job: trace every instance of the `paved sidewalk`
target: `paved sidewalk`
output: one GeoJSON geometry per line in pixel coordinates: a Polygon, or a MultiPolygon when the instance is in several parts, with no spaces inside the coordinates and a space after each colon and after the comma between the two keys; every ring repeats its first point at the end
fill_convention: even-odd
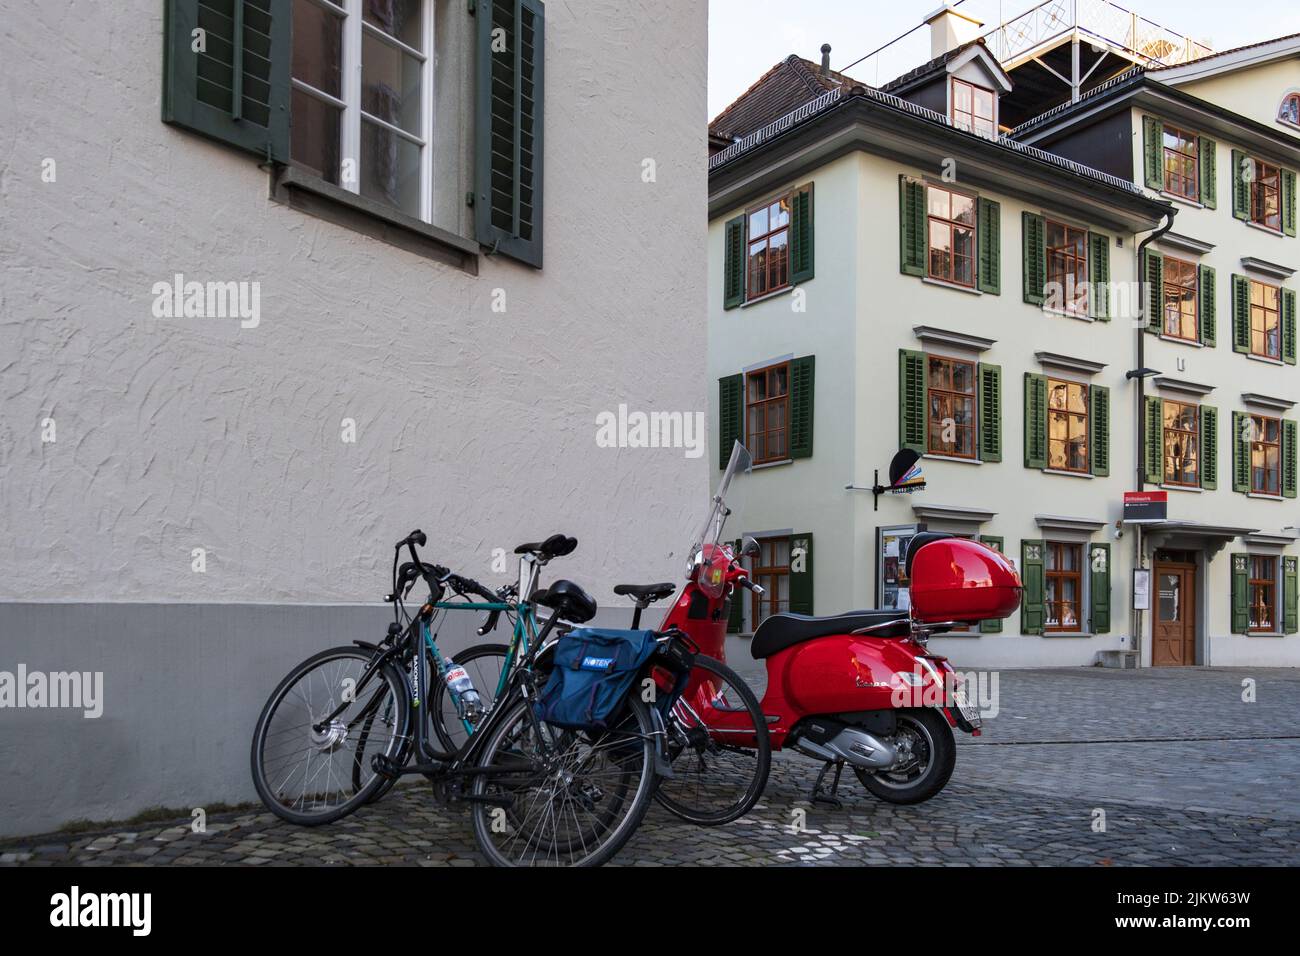
{"type": "MultiPolygon", "coordinates": [[[[1300,865],[1300,806],[1291,784],[1300,777],[1300,673],[1290,670],[1196,670],[1127,672],[1065,669],[1000,673],[999,712],[980,739],[962,738],[954,779],[940,796],[918,807],[895,807],[876,801],[845,771],[842,809],[811,808],[805,801],[818,765],[795,753],[776,754],[765,800],[746,818],[723,828],[704,829],[683,824],[656,806],[616,862],[634,865],[862,865],[1300,865]],[[1241,702],[1242,679],[1255,679],[1256,703],[1241,702]],[[1105,810],[1106,832],[1093,832],[1097,810],[1105,810]]],[[[337,825],[311,829],[291,827],[265,812],[212,815],[205,834],[193,834],[187,820],[67,836],[52,835],[0,844],[0,864],[348,865],[353,864],[480,865],[465,811],[435,807],[423,785],[410,785],[337,825]]]]}

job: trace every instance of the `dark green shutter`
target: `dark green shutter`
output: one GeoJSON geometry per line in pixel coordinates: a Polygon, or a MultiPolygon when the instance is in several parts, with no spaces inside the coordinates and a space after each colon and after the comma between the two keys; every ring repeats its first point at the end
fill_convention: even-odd
{"type": "Polygon", "coordinates": [[[794,613],[809,615],[813,615],[813,537],[811,533],[803,533],[791,536],[791,568],[789,576],[789,610],[794,613]],[[795,572],[796,552],[799,548],[804,548],[804,569],[800,572],[795,572]]]}
{"type": "Polygon", "coordinates": [[[1281,289],[1282,357],[1287,364],[1297,364],[1297,334],[1296,311],[1296,292],[1291,289],[1281,289]]]}
{"type": "Polygon", "coordinates": [[[1110,561],[1111,549],[1107,542],[1088,545],[1090,577],[1091,632],[1095,634],[1109,634],[1111,605],[1110,599],[1111,583],[1110,561]]]}
{"type": "Polygon", "coordinates": [[[1026,303],[1042,306],[1045,300],[1046,270],[1045,228],[1043,217],[1026,211],[1022,215],[1023,292],[1023,299],[1026,303]]]}
{"type": "Polygon", "coordinates": [[[1217,460],[1218,456],[1217,429],[1217,409],[1203,404],[1200,408],[1200,445],[1201,449],[1200,472],[1200,486],[1206,490],[1217,490],[1217,460]]]}
{"type": "Polygon", "coordinates": [[[1231,558],[1231,633],[1242,634],[1249,634],[1249,616],[1248,611],[1249,589],[1249,562],[1248,555],[1243,553],[1232,553],[1231,558]]]}
{"type": "Polygon", "coordinates": [[[978,443],[980,459],[985,462],[998,462],[1002,461],[1001,374],[1001,366],[981,362],[978,371],[978,415],[978,443]]]}
{"type": "Polygon", "coordinates": [[[1284,168],[1281,172],[1281,215],[1284,234],[1293,237],[1297,235],[1296,222],[1296,172],[1284,168]]]}
{"type": "Polygon", "coordinates": [[[1216,155],[1217,143],[1213,140],[1206,137],[1200,137],[1198,142],[1199,160],[1199,191],[1201,203],[1211,209],[1217,208],[1217,159],[1216,155]]]}
{"type": "Polygon", "coordinates": [[[1293,557],[1283,557],[1283,632],[1287,634],[1293,634],[1300,630],[1300,620],[1297,615],[1297,559],[1293,557]]]}
{"type": "Polygon", "coordinates": [[[1163,400],[1157,396],[1145,396],[1144,441],[1144,477],[1146,482],[1157,485],[1164,481],[1163,416],[1163,400]]]}
{"type": "Polygon", "coordinates": [[[1246,433],[1249,423],[1249,416],[1235,411],[1232,418],[1233,431],[1232,438],[1233,490],[1239,493],[1250,493],[1250,454],[1251,444],[1246,433]]]}
{"type": "MultiPolygon", "coordinates": [[[[981,633],[1000,633],[1003,629],[1003,621],[999,618],[982,620],[978,626],[981,633]]],[[[1001,553],[1004,553],[1004,541],[1003,537],[980,534],[979,542],[1001,553]]]]}
{"type": "Polygon", "coordinates": [[[1109,255],[1110,237],[1099,233],[1089,233],[1090,281],[1090,310],[1092,318],[1103,321],[1110,321],[1109,300],[1110,264],[1109,255]]]}
{"type": "Polygon", "coordinates": [[[544,91],[544,8],[540,0],[478,0],[475,14],[477,22],[476,131],[476,197],[474,205],[477,241],[491,250],[538,268],[542,267],[543,117],[544,91]],[[501,31],[505,43],[494,43],[494,31],[501,31]]]}
{"type": "Polygon", "coordinates": [[[1283,496],[1287,498],[1297,498],[1297,422],[1290,420],[1282,420],[1281,476],[1283,496]]]}
{"type": "Polygon", "coordinates": [[[805,356],[791,361],[790,405],[790,458],[810,458],[813,450],[815,356],[805,356]]]}
{"type": "Polygon", "coordinates": [[[900,269],[903,274],[922,276],[927,274],[926,255],[927,246],[925,202],[925,187],[923,183],[909,178],[905,175],[900,175],[900,269]]]}
{"type": "Polygon", "coordinates": [[[746,218],[743,214],[728,221],[724,228],[724,309],[730,309],[743,304],[745,288],[745,240],[746,218]]]}
{"type": "Polygon", "coordinates": [[[744,378],[743,373],[724,377],[719,380],[719,467],[724,470],[729,462],[735,441],[743,441],[744,387],[744,378]]]}
{"type": "Polygon", "coordinates": [[[1098,477],[1107,477],[1109,473],[1109,410],[1109,388],[1095,385],[1089,388],[1091,407],[1090,435],[1091,453],[1091,473],[1098,477]]]}
{"type": "Polygon", "coordinates": [[[1047,429],[1047,380],[1045,376],[1025,372],[1024,379],[1024,463],[1027,468],[1045,469],[1047,465],[1046,433],[1047,429]]]}
{"type": "Polygon", "coordinates": [[[791,270],[790,279],[792,286],[811,280],[814,276],[814,227],[812,187],[809,186],[795,193],[792,198],[791,235],[791,270]]]}
{"type": "MultiPolygon", "coordinates": [[[[750,592],[735,585],[729,598],[730,604],[728,611],[727,633],[740,633],[743,628],[743,604],[750,592]]],[[[733,550],[736,555],[740,554],[743,542],[741,538],[734,542],[733,550]]]]}
{"type": "Polygon", "coordinates": [[[1246,220],[1250,219],[1250,182],[1247,178],[1245,171],[1245,164],[1254,162],[1243,153],[1237,150],[1232,150],[1232,167],[1233,200],[1232,205],[1233,216],[1239,219],[1246,220]]]}
{"type": "Polygon", "coordinates": [[[1020,572],[1023,587],[1021,610],[1021,634],[1040,634],[1044,633],[1045,613],[1045,597],[1044,542],[1040,540],[1023,540],[1020,572]]]}
{"type": "Polygon", "coordinates": [[[1163,190],[1165,186],[1164,177],[1163,148],[1163,123],[1159,118],[1144,115],[1144,163],[1145,183],[1148,188],[1163,190]]]}
{"type": "Polygon", "coordinates": [[[926,363],[924,353],[912,350],[899,350],[899,444],[901,448],[909,448],[923,455],[927,448],[928,409],[927,404],[926,363]]]}
{"type": "Polygon", "coordinates": [[[1202,344],[1211,347],[1216,345],[1217,326],[1216,297],[1216,273],[1213,267],[1202,264],[1199,268],[1198,336],[1202,344]]]}
{"type": "Polygon", "coordinates": [[[1144,253],[1145,260],[1143,266],[1147,290],[1148,331],[1159,334],[1163,331],[1163,301],[1164,297],[1163,278],[1163,256],[1147,249],[1144,253]]]}
{"type": "Polygon", "coordinates": [[[1235,274],[1231,276],[1232,287],[1232,311],[1233,351],[1249,354],[1251,345],[1250,304],[1250,283],[1247,277],[1235,274]]]}
{"type": "Polygon", "coordinates": [[[978,289],[989,294],[1000,295],[1000,203],[981,197],[978,201],[978,228],[979,234],[978,269],[978,289]]]}
{"type": "Polygon", "coordinates": [[[166,0],[164,7],[164,44],[162,120],[276,162],[286,163],[290,160],[291,44],[291,4],[272,0],[166,0]],[[193,49],[195,29],[205,30],[205,51],[197,54],[193,49]]]}

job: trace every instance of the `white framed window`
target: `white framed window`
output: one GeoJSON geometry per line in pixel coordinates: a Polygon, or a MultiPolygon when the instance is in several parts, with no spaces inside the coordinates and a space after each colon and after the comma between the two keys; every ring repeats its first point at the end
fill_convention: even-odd
{"type": "Polygon", "coordinates": [[[345,190],[393,208],[424,222],[431,222],[433,206],[432,145],[434,113],[434,0],[293,0],[293,22],[291,158],[294,164],[345,190]]]}

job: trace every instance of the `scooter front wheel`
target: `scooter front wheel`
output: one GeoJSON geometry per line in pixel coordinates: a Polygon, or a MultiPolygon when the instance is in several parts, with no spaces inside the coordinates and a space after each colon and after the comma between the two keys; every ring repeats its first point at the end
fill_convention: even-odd
{"type": "Polygon", "coordinates": [[[901,763],[893,770],[871,772],[855,767],[855,772],[863,786],[875,796],[887,802],[902,805],[919,803],[929,799],[941,791],[950,778],[955,765],[956,751],[953,733],[942,713],[933,709],[900,710],[897,715],[898,729],[890,740],[899,748],[901,763]]]}

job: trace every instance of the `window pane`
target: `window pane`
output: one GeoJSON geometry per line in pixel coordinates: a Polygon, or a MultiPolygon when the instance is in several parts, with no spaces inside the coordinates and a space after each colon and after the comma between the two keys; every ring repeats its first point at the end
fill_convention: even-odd
{"type": "Polygon", "coordinates": [[[770,223],[769,228],[774,230],[785,226],[789,224],[790,216],[789,198],[783,198],[777,202],[772,204],[769,209],[769,217],[770,223]]]}
{"type": "Polygon", "coordinates": [[[989,91],[981,89],[976,89],[974,103],[976,116],[991,120],[993,117],[993,94],[989,91]]]}
{"type": "Polygon", "coordinates": [[[419,218],[421,213],[420,148],[392,131],[364,120],[361,126],[361,195],[393,206],[410,216],[419,218]]]}
{"type": "Polygon", "coordinates": [[[759,236],[764,235],[769,231],[768,224],[768,208],[764,207],[750,215],[749,226],[749,234],[752,236],[759,236]]]}
{"type": "Polygon", "coordinates": [[[341,109],[295,88],[292,92],[291,139],[291,159],[326,181],[339,185],[341,138],[341,109]]]}
{"type": "Polygon", "coordinates": [[[424,0],[363,0],[364,21],[415,49],[423,51],[421,13],[424,0]]]}
{"type": "Polygon", "coordinates": [[[949,218],[965,224],[974,225],[975,220],[974,201],[971,197],[958,194],[952,194],[951,201],[951,214],[949,218]]]}
{"type": "Polygon", "coordinates": [[[787,280],[788,258],[788,229],[773,235],[769,242],[769,288],[775,289],[786,284],[787,280]]]}
{"type": "MultiPolygon", "coordinates": [[[[293,0],[293,36],[292,73],[293,77],[335,97],[341,97],[340,73],[341,69],[342,19],[309,0],[293,0]]],[[[295,94],[294,109],[298,105],[295,94]]]]}
{"type": "Polygon", "coordinates": [[[362,61],[362,109],[370,115],[386,121],[415,135],[422,135],[421,96],[421,62],[368,33],[363,38],[362,61]]]}
{"type": "Polygon", "coordinates": [[[748,296],[752,298],[767,292],[767,244],[765,240],[750,244],[749,255],[750,268],[749,273],[748,296]]]}
{"type": "Polygon", "coordinates": [[[934,187],[928,187],[927,192],[927,209],[929,215],[945,219],[950,218],[950,195],[947,191],[934,187]]]}
{"type": "Polygon", "coordinates": [[[972,109],[971,96],[971,87],[961,82],[954,82],[954,89],[953,89],[955,109],[962,112],[970,113],[972,109]]]}

